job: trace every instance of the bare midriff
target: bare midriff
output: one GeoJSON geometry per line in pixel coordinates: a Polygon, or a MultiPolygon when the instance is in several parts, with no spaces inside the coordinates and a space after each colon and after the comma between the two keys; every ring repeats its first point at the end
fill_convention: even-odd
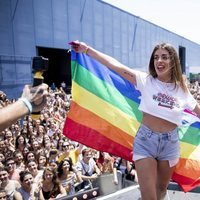
{"type": "Polygon", "coordinates": [[[143,113],[143,117],[142,124],[143,124],[152,130],[152,131],[157,132],[166,132],[174,130],[177,126],[177,125],[173,123],[168,121],[146,113],[143,113]]]}

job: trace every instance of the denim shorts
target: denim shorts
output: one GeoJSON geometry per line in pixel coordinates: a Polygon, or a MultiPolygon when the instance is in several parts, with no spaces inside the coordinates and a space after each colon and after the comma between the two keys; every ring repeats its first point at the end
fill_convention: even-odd
{"type": "Polygon", "coordinates": [[[134,141],[133,150],[133,161],[139,160],[145,158],[153,158],[157,160],[168,160],[169,162],[169,166],[172,167],[176,165],[178,163],[180,155],[180,145],[178,131],[178,127],[173,130],[168,132],[159,133],[161,132],[155,132],[150,129],[144,125],[142,124],[139,129],[137,133],[134,141]]]}

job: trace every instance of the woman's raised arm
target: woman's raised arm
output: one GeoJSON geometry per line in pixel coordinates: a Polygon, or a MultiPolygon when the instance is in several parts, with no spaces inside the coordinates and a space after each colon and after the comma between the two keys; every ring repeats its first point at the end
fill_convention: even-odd
{"type": "Polygon", "coordinates": [[[102,64],[106,66],[119,74],[132,83],[136,85],[136,71],[124,65],[115,59],[95,49],[83,42],[76,41],[72,41],[74,42],[69,43],[72,47],[73,50],[79,53],[85,53],[91,57],[98,61],[102,64]]]}

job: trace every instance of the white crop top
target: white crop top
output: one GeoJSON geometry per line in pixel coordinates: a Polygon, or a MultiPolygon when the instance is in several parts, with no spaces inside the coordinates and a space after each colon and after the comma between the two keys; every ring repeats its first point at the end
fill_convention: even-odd
{"type": "Polygon", "coordinates": [[[137,87],[138,89],[141,93],[141,101],[139,106],[139,110],[141,110],[141,111],[149,114],[166,120],[181,126],[182,122],[183,110],[188,109],[192,111],[195,107],[197,103],[193,96],[189,93],[185,93],[180,86],[176,86],[176,89],[174,83],[167,83],[160,81],[156,78],[154,78],[146,73],[137,71],[136,74],[137,87]]]}

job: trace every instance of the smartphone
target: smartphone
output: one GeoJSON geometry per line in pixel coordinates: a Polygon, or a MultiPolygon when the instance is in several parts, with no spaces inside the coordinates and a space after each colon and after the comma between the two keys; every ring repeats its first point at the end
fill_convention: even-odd
{"type": "Polygon", "coordinates": [[[41,56],[36,56],[32,58],[32,72],[34,73],[33,86],[37,86],[43,83],[43,79],[44,79],[42,76],[42,74],[43,72],[48,70],[48,62],[49,62],[48,58],[45,58],[41,56]],[[39,74],[36,72],[40,72],[41,75],[37,75],[39,74]]]}
{"type": "Polygon", "coordinates": [[[77,41],[72,41],[67,44],[71,45],[79,45],[79,42],[77,41]]]}

